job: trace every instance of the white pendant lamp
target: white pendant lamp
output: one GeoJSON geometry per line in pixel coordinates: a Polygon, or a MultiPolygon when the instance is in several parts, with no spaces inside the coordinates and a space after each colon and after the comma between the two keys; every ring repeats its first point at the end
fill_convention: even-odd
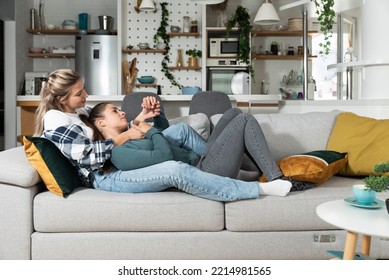
{"type": "Polygon", "coordinates": [[[141,3],[140,7],[139,8],[140,11],[149,12],[154,12],[156,8],[155,7],[154,2],[151,0],[143,0],[141,3]]]}
{"type": "Polygon", "coordinates": [[[277,23],[281,21],[273,5],[270,1],[271,0],[265,0],[260,7],[258,11],[254,20],[254,24],[261,25],[272,25],[277,23]]]}
{"type": "Polygon", "coordinates": [[[208,5],[218,4],[224,2],[224,0],[190,0],[193,2],[201,4],[208,5]]]}

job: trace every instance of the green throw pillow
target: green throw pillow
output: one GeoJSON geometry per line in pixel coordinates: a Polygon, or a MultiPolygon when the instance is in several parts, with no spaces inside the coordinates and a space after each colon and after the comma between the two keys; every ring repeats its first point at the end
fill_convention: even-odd
{"type": "Polygon", "coordinates": [[[72,193],[74,189],[82,185],[81,181],[74,166],[71,163],[50,140],[40,137],[24,137],[23,141],[24,143],[24,150],[30,163],[32,164],[39,174],[49,191],[57,195],[64,197],[72,193]]]}

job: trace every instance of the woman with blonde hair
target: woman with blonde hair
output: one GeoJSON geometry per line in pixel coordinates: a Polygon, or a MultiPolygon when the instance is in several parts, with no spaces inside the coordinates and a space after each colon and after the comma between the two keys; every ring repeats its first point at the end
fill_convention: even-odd
{"type": "MultiPolygon", "coordinates": [[[[111,156],[113,147],[121,145],[129,141],[142,139],[146,136],[139,129],[132,127],[111,138],[93,141],[93,130],[80,120],[78,110],[84,108],[88,96],[81,78],[75,71],[65,69],[52,72],[42,87],[41,96],[42,100],[37,115],[36,121],[41,122],[41,126],[37,125],[36,133],[52,141],[71,162],[77,169],[80,177],[91,187],[107,191],[136,193],[143,192],[155,192],[162,191],[171,187],[175,187],[183,191],[203,198],[221,201],[228,201],[257,198],[261,195],[271,195],[284,196],[289,193],[291,186],[290,182],[283,180],[277,180],[265,183],[253,182],[246,182],[204,172],[188,164],[171,160],[146,167],[128,171],[123,171],[113,168],[104,173],[101,169],[111,156]]],[[[160,108],[154,103],[147,99],[142,102],[142,111],[135,120],[142,122],[159,114],[160,108]]]]}

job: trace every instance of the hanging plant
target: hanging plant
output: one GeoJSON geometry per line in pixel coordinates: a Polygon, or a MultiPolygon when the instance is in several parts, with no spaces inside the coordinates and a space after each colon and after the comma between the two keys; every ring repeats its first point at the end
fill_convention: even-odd
{"type": "Polygon", "coordinates": [[[333,34],[333,28],[335,21],[335,12],[333,9],[334,4],[334,0],[312,0],[316,7],[316,13],[318,16],[317,20],[319,21],[320,25],[320,29],[324,36],[324,42],[318,45],[323,49],[318,53],[322,54],[327,55],[330,53],[331,42],[329,41],[333,34]]]}
{"type": "Polygon", "coordinates": [[[250,17],[246,9],[242,6],[238,6],[234,14],[228,21],[226,28],[226,37],[228,38],[233,27],[238,26],[239,51],[237,57],[239,62],[243,63],[248,65],[248,70],[254,80],[254,71],[251,62],[250,57],[251,53],[250,38],[251,31],[253,27],[250,22],[250,17]]]}
{"type": "Polygon", "coordinates": [[[168,65],[170,62],[170,58],[169,54],[170,48],[170,38],[168,34],[167,33],[168,22],[169,18],[169,12],[166,7],[168,4],[167,2],[164,2],[160,3],[162,14],[161,18],[160,27],[158,28],[156,33],[153,38],[155,44],[156,44],[162,40],[165,45],[164,57],[161,63],[162,68],[161,70],[164,74],[167,79],[169,79],[172,84],[172,85],[176,86],[181,89],[182,87],[176,80],[174,76],[171,72],[168,67],[168,65]]]}

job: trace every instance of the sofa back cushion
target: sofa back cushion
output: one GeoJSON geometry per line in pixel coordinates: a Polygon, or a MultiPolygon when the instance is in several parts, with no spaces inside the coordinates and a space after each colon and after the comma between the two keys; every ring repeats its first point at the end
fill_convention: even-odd
{"type": "Polygon", "coordinates": [[[340,111],[332,111],[330,112],[314,112],[298,114],[256,114],[255,116],[260,124],[266,138],[270,150],[275,160],[279,160],[288,156],[319,150],[326,150],[328,140],[331,134],[336,118],[340,111]]]}
{"type": "MultiPolygon", "coordinates": [[[[336,118],[340,111],[335,110],[330,112],[314,112],[298,114],[253,114],[260,124],[268,144],[271,153],[276,161],[289,156],[319,150],[326,150],[328,140],[331,134],[336,118]]],[[[216,125],[221,116],[221,114],[211,117],[211,121],[212,125],[216,125]]]]}

